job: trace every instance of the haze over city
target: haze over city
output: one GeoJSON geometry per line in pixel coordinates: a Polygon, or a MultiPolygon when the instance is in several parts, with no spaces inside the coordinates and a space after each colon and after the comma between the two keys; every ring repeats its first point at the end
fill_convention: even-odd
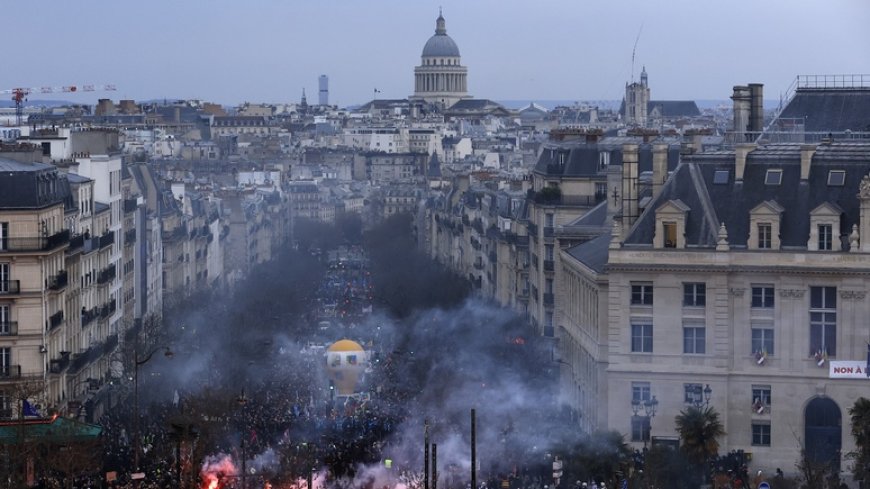
{"type": "MultiPolygon", "coordinates": [[[[341,106],[365,103],[380,89],[379,98],[403,98],[414,92],[411,68],[419,63],[421,45],[432,33],[439,7],[443,8],[449,34],[456,40],[469,73],[469,94],[495,100],[619,100],[630,77],[632,51],[638,36],[634,76],[646,65],[656,96],[671,99],[728,99],[732,84],[754,80],[768,86],[767,101],[777,98],[799,74],[870,73],[870,7],[865,0],[696,2],[692,0],[595,2],[570,0],[520,1],[417,1],[395,0],[306,2],[253,1],[179,2],[156,0],[131,2],[103,1],[43,3],[24,1],[4,2],[4,10],[17,20],[6,25],[3,36],[17,47],[5,51],[0,88],[114,83],[119,97],[135,99],[196,98],[224,104],[297,101],[303,88],[313,95],[318,74],[330,75],[332,102],[341,106]]],[[[93,102],[91,95],[39,97],[93,102]]]]}

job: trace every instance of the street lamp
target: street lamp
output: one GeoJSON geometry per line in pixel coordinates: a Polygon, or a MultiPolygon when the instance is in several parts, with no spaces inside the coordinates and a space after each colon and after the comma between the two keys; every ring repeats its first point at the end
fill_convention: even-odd
{"type": "Polygon", "coordinates": [[[692,398],[692,404],[696,409],[700,409],[702,406],[706,408],[709,407],[710,402],[712,394],[712,389],[707,383],[703,389],[699,383],[694,386],[694,390],[692,398]]]}
{"type": "Polygon", "coordinates": [[[655,394],[649,399],[643,400],[635,398],[631,400],[631,406],[634,417],[646,418],[641,435],[645,449],[650,436],[650,419],[656,415],[659,402],[657,400],[655,394]]]}
{"type": "Polygon", "coordinates": [[[248,399],[243,388],[240,395],[237,399],[237,401],[242,411],[242,422],[241,445],[242,456],[241,465],[241,489],[246,489],[246,474],[247,476],[246,467],[246,435],[245,431],[246,429],[245,408],[248,402],[248,399]]]}
{"type": "Polygon", "coordinates": [[[167,347],[158,347],[143,357],[140,357],[138,351],[134,352],[134,421],[134,468],[137,473],[140,469],[139,465],[141,448],[140,427],[139,379],[139,368],[147,363],[151,360],[155,353],[162,349],[164,350],[164,354],[167,358],[171,358],[175,354],[167,347]]]}

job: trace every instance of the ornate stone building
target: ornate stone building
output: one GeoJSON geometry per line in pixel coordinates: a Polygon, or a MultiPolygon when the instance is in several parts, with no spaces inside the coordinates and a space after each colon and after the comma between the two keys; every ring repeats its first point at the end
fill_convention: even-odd
{"type": "Polygon", "coordinates": [[[457,45],[451,37],[447,35],[445,19],[440,13],[437,20],[435,34],[426,42],[422,54],[421,64],[414,69],[415,79],[415,91],[411,99],[437,105],[443,109],[449,108],[460,100],[470,98],[467,92],[467,67],[461,65],[460,53],[457,45]]]}

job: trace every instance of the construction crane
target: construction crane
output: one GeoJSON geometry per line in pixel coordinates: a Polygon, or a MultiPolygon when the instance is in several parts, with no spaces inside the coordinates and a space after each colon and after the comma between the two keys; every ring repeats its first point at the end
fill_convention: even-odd
{"type": "Polygon", "coordinates": [[[53,87],[47,86],[31,88],[16,88],[0,90],[0,94],[12,94],[12,99],[15,103],[16,115],[16,122],[19,127],[22,123],[23,113],[23,103],[27,101],[28,95],[32,93],[38,93],[42,94],[105,91],[116,91],[115,85],[109,84],[107,85],[73,85],[58,87],[53,87]]]}

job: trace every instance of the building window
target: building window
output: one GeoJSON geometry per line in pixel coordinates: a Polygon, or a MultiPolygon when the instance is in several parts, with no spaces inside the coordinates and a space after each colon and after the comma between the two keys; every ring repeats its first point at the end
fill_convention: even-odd
{"type": "Polygon", "coordinates": [[[632,294],[631,295],[631,305],[653,305],[653,284],[633,284],[631,287],[632,294]]]}
{"type": "Polygon", "coordinates": [[[780,185],[782,180],[782,169],[770,169],[772,170],[767,170],[765,178],[765,185],[780,185]]]}
{"type": "Polygon", "coordinates": [[[684,354],[705,354],[705,340],[706,336],[705,331],[705,327],[693,326],[683,327],[683,332],[684,354]]]}
{"type": "Polygon", "coordinates": [[[653,339],[652,341],[653,328],[653,324],[631,324],[631,352],[638,353],[652,353],[653,349],[653,339]]]}
{"type": "Polygon", "coordinates": [[[758,233],[758,240],[757,247],[760,249],[772,249],[772,227],[770,223],[760,223],[757,225],[758,233]]]}
{"type": "Polygon", "coordinates": [[[610,158],[610,153],[606,151],[603,151],[599,153],[599,170],[603,170],[609,166],[610,158]]]}
{"type": "Polygon", "coordinates": [[[607,197],[607,183],[595,183],[595,196],[596,202],[604,201],[607,197]]]}
{"type": "Polygon", "coordinates": [[[828,186],[843,186],[845,181],[845,170],[830,170],[828,176],[828,186]]]}
{"type": "Polygon", "coordinates": [[[6,305],[0,305],[0,336],[8,335],[12,334],[10,320],[10,306],[6,305]]]}
{"type": "Polygon", "coordinates": [[[770,355],[774,355],[774,331],[772,328],[756,327],[751,328],[751,342],[752,354],[756,354],[760,353],[770,355]]]}
{"type": "Polygon", "coordinates": [[[677,224],[674,222],[663,222],[664,244],[664,248],[676,248],[677,244],[677,224]]]}
{"type": "Polygon", "coordinates": [[[727,184],[729,180],[729,170],[716,170],[714,174],[713,183],[716,184],[727,184]]]}
{"type": "Polygon", "coordinates": [[[773,308],[775,303],[774,288],[772,285],[759,285],[757,286],[752,286],[752,291],[751,308],[773,308]]]}
{"type": "Polygon", "coordinates": [[[810,287],[810,355],[818,354],[836,356],[836,287],[810,287]]]}
{"type": "Polygon", "coordinates": [[[650,425],[651,418],[647,416],[632,416],[631,421],[631,441],[636,442],[644,442],[650,440],[650,425]]]}
{"type": "Polygon", "coordinates": [[[0,348],[0,377],[8,377],[12,375],[12,368],[11,347],[0,348]]]}
{"type": "Polygon", "coordinates": [[[694,405],[701,405],[704,401],[704,393],[703,391],[704,387],[702,384],[692,383],[684,384],[684,403],[694,405]]]}
{"type": "Polygon", "coordinates": [[[752,425],[752,446],[771,446],[771,427],[769,423],[753,422],[752,425]]]}
{"type": "Polygon", "coordinates": [[[554,214],[552,213],[546,213],[545,216],[545,226],[547,227],[551,227],[551,229],[554,225],[554,214]]]}
{"type": "Polygon", "coordinates": [[[8,222],[0,222],[0,250],[4,250],[8,248],[8,241],[9,235],[8,226],[8,222]]]}
{"type": "Polygon", "coordinates": [[[753,405],[755,408],[757,414],[762,414],[757,412],[759,406],[769,409],[771,405],[771,390],[770,386],[764,385],[752,385],[752,395],[753,405]]]}
{"type": "Polygon", "coordinates": [[[0,263],[0,292],[10,292],[10,265],[7,263],[0,263]]]}
{"type": "Polygon", "coordinates": [[[832,236],[832,224],[818,224],[818,249],[821,251],[828,251],[832,250],[833,237],[832,236]]]}
{"type": "Polygon", "coordinates": [[[684,292],[683,305],[687,307],[704,307],[705,303],[706,287],[705,283],[684,283],[684,292]]]}
{"type": "Polygon", "coordinates": [[[650,383],[646,382],[632,382],[632,402],[636,401],[642,403],[651,399],[651,394],[650,383]]]}

